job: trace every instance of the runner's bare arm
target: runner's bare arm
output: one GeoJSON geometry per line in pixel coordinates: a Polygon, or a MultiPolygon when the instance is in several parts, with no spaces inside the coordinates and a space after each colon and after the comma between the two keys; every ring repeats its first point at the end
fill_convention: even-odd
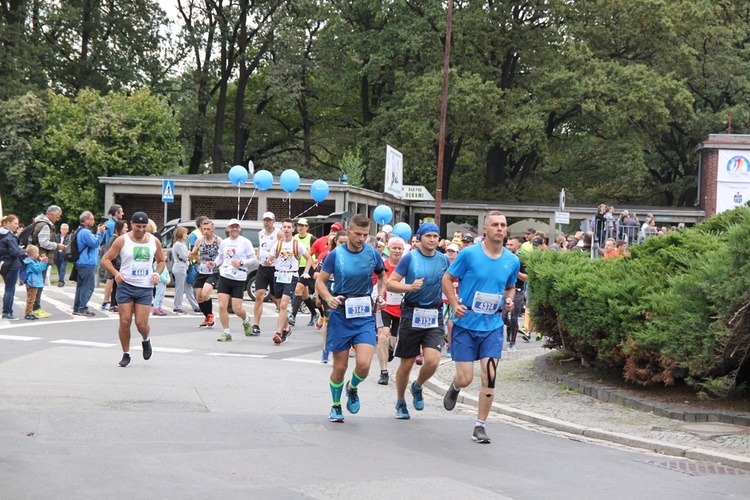
{"type": "Polygon", "coordinates": [[[122,276],[118,270],[117,271],[112,263],[112,259],[116,258],[122,249],[124,244],[123,236],[119,236],[115,240],[106,253],[102,256],[101,265],[107,272],[117,279],[117,276],[120,275],[120,279],[116,281],[119,283],[123,281],[122,276]]]}

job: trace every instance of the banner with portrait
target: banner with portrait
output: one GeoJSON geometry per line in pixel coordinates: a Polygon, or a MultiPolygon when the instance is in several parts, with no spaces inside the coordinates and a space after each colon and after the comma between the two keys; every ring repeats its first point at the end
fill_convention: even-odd
{"type": "Polygon", "coordinates": [[[750,199],[750,150],[719,150],[718,155],[716,209],[716,214],[724,211],[733,209],[738,206],[743,205],[750,199]]]}

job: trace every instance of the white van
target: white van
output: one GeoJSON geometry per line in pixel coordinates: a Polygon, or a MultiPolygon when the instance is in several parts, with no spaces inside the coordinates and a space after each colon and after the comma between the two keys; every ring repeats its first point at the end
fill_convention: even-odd
{"type": "MultiPolygon", "coordinates": [[[[175,230],[180,226],[184,227],[188,230],[188,234],[196,228],[194,221],[190,221],[180,222],[180,219],[172,219],[162,229],[160,233],[162,238],[162,245],[167,252],[167,267],[170,271],[170,277],[173,262],[171,251],[175,230]]],[[[240,221],[241,227],[241,235],[248,239],[252,242],[254,248],[257,249],[259,245],[258,234],[263,228],[262,222],[244,220],[240,221]]],[[[258,266],[257,263],[249,268],[246,288],[251,300],[255,300],[255,278],[258,266]]],[[[227,237],[226,229],[229,220],[225,219],[212,219],[215,226],[215,234],[223,239],[227,237]]],[[[274,227],[280,228],[281,224],[277,222],[274,227]]],[[[270,294],[266,294],[266,298],[270,301],[270,294]]]]}

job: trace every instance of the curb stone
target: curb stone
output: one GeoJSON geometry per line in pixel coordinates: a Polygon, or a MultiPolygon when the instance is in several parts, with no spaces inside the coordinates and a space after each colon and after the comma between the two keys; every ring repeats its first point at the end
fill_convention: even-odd
{"type": "Polygon", "coordinates": [[[534,369],[540,377],[554,384],[562,383],[574,390],[577,390],[583,394],[602,401],[611,403],[647,413],[651,412],[655,415],[685,422],[713,422],[750,427],[750,414],[740,412],[722,411],[682,408],[658,403],[658,402],[632,395],[613,387],[602,386],[594,383],[586,382],[576,378],[551,372],[547,366],[547,358],[556,353],[552,352],[535,358],[533,363],[534,369]]]}

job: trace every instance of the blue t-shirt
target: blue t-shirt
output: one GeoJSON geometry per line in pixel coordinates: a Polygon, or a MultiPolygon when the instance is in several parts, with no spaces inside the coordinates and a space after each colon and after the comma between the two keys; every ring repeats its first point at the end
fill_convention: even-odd
{"type": "MultiPolygon", "coordinates": [[[[477,292],[491,296],[500,296],[500,307],[504,303],[503,296],[505,288],[514,287],[520,267],[520,259],[505,248],[499,258],[492,259],[486,255],[481,244],[477,244],[464,249],[458,254],[448,270],[451,275],[459,279],[458,286],[460,302],[473,309],[477,292]]],[[[469,309],[464,317],[454,319],[454,323],[465,329],[477,331],[489,331],[498,329],[504,324],[500,313],[481,314],[469,309]]],[[[486,303],[488,299],[486,297],[482,300],[486,303]]]]}
{"type": "Polygon", "coordinates": [[[346,245],[340,245],[330,252],[326,257],[323,263],[322,270],[335,276],[333,295],[354,296],[367,296],[371,294],[372,288],[372,277],[373,273],[380,275],[384,270],[383,259],[371,245],[365,245],[362,251],[356,253],[349,251],[346,245]]]}
{"type": "Polygon", "coordinates": [[[109,241],[114,234],[115,226],[116,222],[115,219],[110,217],[106,223],[106,229],[103,237],[100,241],[100,244],[103,244],[109,241]]]}
{"type": "MultiPolygon", "coordinates": [[[[409,303],[412,307],[416,305],[423,307],[442,305],[442,295],[441,280],[450,263],[448,259],[444,254],[437,252],[431,257],[425,256],[417,249],[406,254],[402,257],[394,271],[403,277],[406,284],[411,284],[417,279],[424,279],[423,285],[418,291],[408,292],[404,295],[404,301],[409,303]]],[[[406,309],[402,307],[402,311],[406,309]]]]}

